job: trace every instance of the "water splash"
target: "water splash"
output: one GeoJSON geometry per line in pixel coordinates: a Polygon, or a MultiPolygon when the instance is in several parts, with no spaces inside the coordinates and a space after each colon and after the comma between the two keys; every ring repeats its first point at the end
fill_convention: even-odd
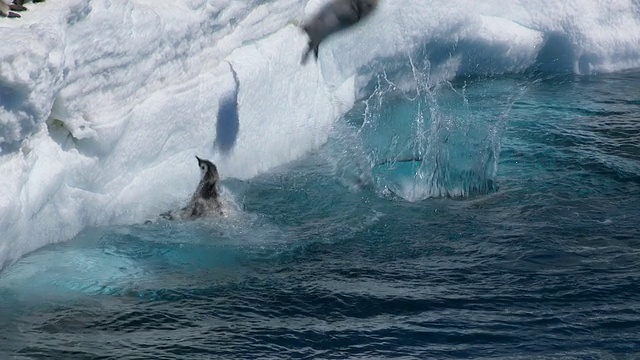
{"type": "Polygon", "coordinates": [[[433,74],[430,61],[425,57],[408,55],[401,63],[385,63],[374,77],[369,96],[347,116],[347,121],[354,126],[370,161],[371,171],[376,188],[384,194],[394,194],[410,201],[417,201],[434,197],[465,197],[495,191],[502,135],[506,127],[512,106],[526,91],[526,85],[504,78],[475,79],[470,77],[453,83],[433,74]]]}

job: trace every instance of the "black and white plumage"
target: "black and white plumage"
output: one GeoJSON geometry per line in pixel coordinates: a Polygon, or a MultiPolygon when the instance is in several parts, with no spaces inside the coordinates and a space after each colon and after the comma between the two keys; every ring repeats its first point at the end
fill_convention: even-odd
{"type": "Polygon", "coordinates": [[[188,204],[177,212],[167,212],[160,215],[168,220],[183,219],[192,219],[209,216],[219,216],[223,215],[219,195],[217,184],[219,177],[216,165],[210,161],[196,156],[201,172],[201,179],[197,187],[188,204]]]}
{"type": "Polygon", "coordinates": [[[187,208],[191,208],[191,217],[198,217],[216,213],[221,214],[221,205],[219,201],[219,193],[217,187],[217,183],[219,179],[217,168],[211,161],[202,159],[196,156],[201,170],[201,179],[199,184],[187,208]]]}
{"type": "Polygon", "coordinates": [[[19,18],[22,16],[16,12],[25,11],[28,9],[23,4],[30,2],[37,3],[45,1],[43,0],[14,0],[10,3],[6,3],[4,0],[0,0],[0,17],[19,18]]]}
{"type": "Polygon", "coordinates": [[[46,0],[13,0],[13,4],[19,5],[23,5],[30,2],[37,3],[43,2],[46,0]]]}
{"type": "Polygon", "coordinates": [[[379,0],[333,0],[324,7],[312,18],[303,24],[302,28],[307,34],[309,38],[308,47],[302,58],[302,64],[306,63],[308,57],[313,50],[316,61],[318,57],[319,46],[322,41],[329,36],[335,33],[348,28],[361,21],[373,12],[377,6],[379,0]]]}
{"type": "Polygon", "coordinates": [[[11,10],[13,10],[12,6],[6,4],[4,1],[0,0],[0,17],[19,18],[21,17],[21,15],[11,10]]]}

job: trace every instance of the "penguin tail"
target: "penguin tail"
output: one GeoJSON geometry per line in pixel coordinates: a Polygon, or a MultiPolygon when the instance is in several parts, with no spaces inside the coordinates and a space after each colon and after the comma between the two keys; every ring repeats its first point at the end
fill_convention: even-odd
{"type": "Polygon", "coordinates": [[[319,52],[319,44],[314,44],[311,40],[308,44],[308,47],[302,57],[301,62],[302,65],[306,64],[306,63],[311,52],[313,52],[315,60],[317,61],[319,52]]]}

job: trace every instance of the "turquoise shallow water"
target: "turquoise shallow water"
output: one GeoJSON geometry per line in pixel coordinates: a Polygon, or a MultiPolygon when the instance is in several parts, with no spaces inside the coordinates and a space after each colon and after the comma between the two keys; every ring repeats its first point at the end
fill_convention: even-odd
{"type": "Polygon", "coordinates": [[[328,145],[313,154],[246,182],[228,179],[222,183],[243,210],[234,218],[87,229],[71,241],[37,250],[0,274],[0,352],[16,358],[69,359],[109,358],[126,359],[278,358],[591,359],[634,359],[640,356],[640,296],[640,226],[640,73],[623,73],[614,75],[545,77],[530,75],[459,79],[452,84],[401,91],[389,77],[373,80],[368,96],[338,123],[328,145]]]}

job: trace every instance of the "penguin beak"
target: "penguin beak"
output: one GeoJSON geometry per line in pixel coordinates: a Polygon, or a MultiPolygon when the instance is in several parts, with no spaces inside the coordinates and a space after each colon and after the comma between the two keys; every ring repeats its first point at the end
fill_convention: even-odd
{"type": "Polygon", "coordinates": [[[195,156],[198,161],[198,163],[202,162],[202,158],[201,160],[198,156],[195,156]]]}

